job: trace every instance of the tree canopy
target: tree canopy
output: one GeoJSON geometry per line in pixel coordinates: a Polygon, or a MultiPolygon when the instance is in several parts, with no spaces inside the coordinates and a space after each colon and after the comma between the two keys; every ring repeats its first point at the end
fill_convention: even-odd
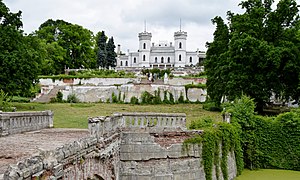
{"type": "Polygon", "coordinates": [[[36,41],[32,40],[30,37],[24,36],[22,30],[21,11],[14,13],[10,12],[9,8],[0,0],[0,83],[0,89],[7,93],[14,95],[31,96],[31,89],[36,83],[38,78],[40,59],[38,54],[35,48],[36,46],[36,41]]]}
{"type": "Polygon", "coordinates": [[[283,100],[288,100],[292,99],[298,101],[300,93],[300,68],[299,33],[300,29],[299,22],[298,6],[295,0],[280,0],[275,10],[271,9],[275,0],[246,0],[238,4],[246,11],[242,14],[237,14],[230,12],[227,13],[228,21],[228,27],[221,17],[215,17],[212,22],[217,26],[214,34],[214,38],[213,42],[207,44],[208,50],[205,65],[208,79],[207,84],[209,97],[214,101],[218,103],[225,98],[232,100],[239,97],[244,94],[254,98],[257,105],[257,109],[260,111],[265,104],[270,101],[270,97],[274,94],[283,100]]]}
{"type": "Polygon", "coordinates": [[[52,65],[52,69],[55,69],[54,73],[62,73],[65,68],[75,69],[84,68],[95,68],[95,55],[93,49],[94,40],[92,32],[78,25],[69,23],[62,20],[55,20],[50,19],[40,25],[39,29],[35,33],[39,38],[45,41],[45,47],[48,56],[47,61],[45,64],[52,65]]]}

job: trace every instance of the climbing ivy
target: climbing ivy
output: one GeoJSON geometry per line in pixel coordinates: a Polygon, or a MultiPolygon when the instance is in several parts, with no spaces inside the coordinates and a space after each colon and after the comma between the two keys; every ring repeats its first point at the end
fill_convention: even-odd
{"type": "Polygon", "coordinates": [[[238,174],[240,174],[243,168],[243,157],[240,144],[239,131],[237,127],[231,124],[221,122],[213,125],[211,120],[207,119],[192,122],[190,128],[197,129],[204,129],[204,133],[202,135],[198,135],[192,138],[185,140],[184,145],[185,148],[189,148],[189,144],[202,144],[202,162],[201,162],[204,167],[205,174],[206,180],[212,180],[212,174],[213,166],[215,166],[216,174],[217,179],[220,179],[219,169],[221,163],[221,169],[223,176],[223,180],[228,180],[227,161],[228,155],[231,151],[235,152],[237,168],[238,174]],[[222,154],[221,160],[220,158],[220,154],[222,154]],[[221,148],[222,152],[219,152],[221,148]]]}

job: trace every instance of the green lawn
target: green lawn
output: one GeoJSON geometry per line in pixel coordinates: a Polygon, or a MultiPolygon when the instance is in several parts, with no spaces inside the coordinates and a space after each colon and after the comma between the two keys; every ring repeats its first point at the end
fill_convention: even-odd
{"type": "Polygon", "coordinates": [[[115,112],[149,112],[172,113],[187,113],[187,122],[193,121],[198,119],[202,117],[209,116],[217,120],[221,120],[222,118],[219,112],[210,112],[202,109],[202,104],[187,104],[165,105],[142,105],[120,104],[96,103],[85,104],[81,103],[77,104],[61,103],[48,104],[34,103],[13,103],[13,106],[17,107],[17,111],[31,111],[52,110],[54,113],[54,127],[59,128],[87,128],[87,121],[88,117],[103,116],[110,115],[115,112]]]}
{"type": "Polygon", "coordinates": [[[252,171],[248,170],[244,170],[240,176],[235,179],[236,180],[300,180],[300,171],[281,170],[267,169],[263,169],[259,170],[254,170],[252,171]]]}

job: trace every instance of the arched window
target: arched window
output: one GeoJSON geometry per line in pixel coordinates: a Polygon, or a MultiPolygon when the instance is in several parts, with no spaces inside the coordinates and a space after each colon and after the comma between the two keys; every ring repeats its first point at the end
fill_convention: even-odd
{"type": "Polygon", "coordinates": [[[157,63],[157,57],[155,57],[155,63],[157,63]]]}
{"type": "Polygon", "coordinates": [[[181,55],[179,55],[179,61],[181,61],[181,55]]]}
{"type": "Polygon", "coordinates": [[[164,59],[165,58],[161,57],[161,63],[164,63],[164,59]]]}
{"type": "Polygon", "coordinates": [[[125,66],[128,66],[128,61],[125,61],[125,66]]]}
{"type": "Polygon", "coordinates": [[[136,63],[136,57],[134,57],[134,63],[136,63]]]}
{"type": "Polygon", "coordinates": [[[192,63],[192,57],[190,57],[190,63],[192,63]]]}
{"type": "Polygon", "coordinates": [[[147,60],[146,59],[146,56],[144,54],[143,56],[143,61],[147,60]]]}
{"type": "Polygon", "coordinates": [[[179,49],[183,48],[182,47],[182,43],[180,41],[179,45],[179,49]]]}
{"type": "Polygon", "coordinates": [[[120,66],[123,66],[123,62],[121,60],[120,62],[120,66]]]}
{"type": "Polygon", "coordinates": [[[170,62],[170,58],[169,56],[167,60],[168,62],[169,64],[170,62]]]}
{"type": "Polygon", "coordinates": [[[143,44],[143,49],[146,49],[146,43],[143,44]]]}

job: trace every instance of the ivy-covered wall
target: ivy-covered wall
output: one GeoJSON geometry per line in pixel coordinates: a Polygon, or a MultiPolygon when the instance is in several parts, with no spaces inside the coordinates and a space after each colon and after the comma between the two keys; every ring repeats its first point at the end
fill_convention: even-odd
{"type": "MultiPolygon", "coordinates": [[[[224,104],[224,109],[223,113],[230,113],[232,118],[230,124],[222,122],[215,122],[207,117],[191,123],[190,129],[203,129],[204,133],[200,136],[200,135],[185,141],[187,148],[189,144],[202,144],[203,149],[202,152],[203,161],[202,162],[205,168],[206,180],[211,180],[214,166],[217,169],[220,164],[224,180],[228,180],[227,163],[226,165],[228,153],[234,151],[236,159],[237,173],[239,176],[244,167],[250,169],[269,168],[295,170],[300,170],[300,109],[293,109],[289,112],[284,113],[274,117],[257,116],[254,111],[255,107],[254,101],[248,97],[244,96],[242,98],[237,100],[233,103],[224,104]],[[222,156],[219,155],[221,151],[222,156]]],[[[217,175],[217,179],[219,179],[218,174],[217,175]]]]}
{"type": "Polygon", "coordinates": [[[291,112],[287,112],[274,117],[267,117],[255,115],[254,111],[255,105],[253,100],[245,96],[240,99],[235,101],[235,103],[225,106],[227,112],[232,113],[232,124],[239,128],[241,130],[240,134],[242,147],[244,155],[244,159],[245,167],[250,169],[269,168],[283,169],[296,170],[300,170],[300,109],[292,109],[291,112]]]}

